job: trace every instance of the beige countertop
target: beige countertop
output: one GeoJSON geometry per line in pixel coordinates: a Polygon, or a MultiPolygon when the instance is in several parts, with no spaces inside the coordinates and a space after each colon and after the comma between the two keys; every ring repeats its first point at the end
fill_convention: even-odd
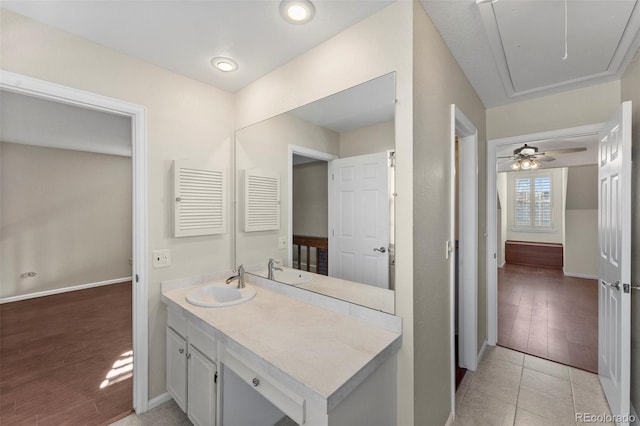
{"type": "Polygon", "coordinates": [[[401,344],[401,334],[377,327],[355,318],[315,306],[261,287],[256,287],[257,293],[253,299],[243,304],[220,308],[205,308],[192,305],[186,301],[186,294],[203,284],[170,290],[163,293],[162,300],[170,306],[177,307],[211,327],[215,338],[236,343],[254,355],[257,361],[267,363],[266,367],[277,375],[283,374],[303,385],[334,406],[372,371],[398,350],[401,344]]]}

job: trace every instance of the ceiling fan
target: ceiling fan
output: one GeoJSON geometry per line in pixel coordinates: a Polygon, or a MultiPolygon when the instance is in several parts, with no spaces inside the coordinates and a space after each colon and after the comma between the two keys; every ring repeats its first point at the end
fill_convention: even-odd
{"type": "Polygon", "coordinates": [[[541,162],[548,162],[556,160],[552,155],[566,154],[586,151],[587,147],[579,147],[559,149],[550,150],[543,152],[539,151],[538,147],[530,146],[528,144],[524,144],[524,146],[517,148],[513,151],[513,155],[500,157],[496,157],[499,159],[508,159],[513,161],[510,168],[514,171],[525,170],[535,170],[541,168],[541,162]]]}

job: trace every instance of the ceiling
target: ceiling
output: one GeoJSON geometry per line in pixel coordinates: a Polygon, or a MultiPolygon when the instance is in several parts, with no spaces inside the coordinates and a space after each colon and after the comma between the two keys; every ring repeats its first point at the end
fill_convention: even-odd
{"type": "Polygon", "coordinates": [[[290,112],[292,115],[321,127],[326,128],[339,133],[393,120],[395,115],[395,73],[390,73],[311,103],[298,108],[290,112]]]}
{"type": "Polygon", "coordinates": [[[73,150],[124,156],[131,156],[131,121],[129,117],[93,110],[10,92],[2,90],[0,94],[1,99],[0,118],[0,140],[4,142],[73,150]]]}
{"type": "Polygon", "coordinates": [[[314,19],[306,25],[296,25],[287,22],[281,17],[277,0],[130,1],[8,1],[2,0],[2,7],[156,65],[234,93],[264,75],[390,4],[394,0],[313,1],[316,11],[314,19]],[[216,56],[227,56],[239,63],[239,69],[232,73],[224,73],[213,69],[209,61],[216,56]]]}
{"type": "Polygon", "coordinates": [[[567,58],[563,59],[565,52],[565,2],[561,0],[502,0],[476,4],[476,0],[420,0],[484,104],[489,108],[590,85],[619,79],[640,45],[640,0],[569,0],[567,4],[567,58]]]}
{"type": "MultiPolygon", "coordinates": [[[[586,147],[587,151],[572,153],[551,155],[556,160],[548,162],[542,162],[542,169],[579,166],[586,165],[597,164],[598,152],[598,135],[591,135],[557,140],[559,139],[553,139],[538,141],[531,141],[526,144],[538,148],[540,152],[557,149],[580,147],[586,147]]],[[[497,152],[496,157],[510,156],[516,148],[523,146],[523,144],[503,145],[497,152]]],[[[508,159],[498,159],[498,172],[511,172],[510,166],[513,161],[508,159]]]]}

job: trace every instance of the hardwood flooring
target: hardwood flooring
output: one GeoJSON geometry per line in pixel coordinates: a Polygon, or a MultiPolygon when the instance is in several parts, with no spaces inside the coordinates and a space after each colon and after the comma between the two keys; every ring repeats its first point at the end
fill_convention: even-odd
{"type": "Polygon", "coordinates": [[[103,425],[130,413],[132,408],[132,314],[131,281],[0,305],[0,422],[2,426],[21,425],[103,425]]]}
{"type": "Polygon", "coordinates": [[[519,351],[592,372],[597,372],[598,330],[598,280],[567,277],[559,270],[506,264],[504,268],[498,269],[498,344],[519,351]]]}

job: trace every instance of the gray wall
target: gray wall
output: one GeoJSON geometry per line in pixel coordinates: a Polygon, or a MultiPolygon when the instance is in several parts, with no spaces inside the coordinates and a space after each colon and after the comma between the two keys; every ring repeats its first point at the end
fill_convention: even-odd
{"type": "Polygon", "coordinates": [[[324,161],[317,161],[315,162],[301,164],[293,167],[293,234],[298,235],[322,237],[328,237],[328,163],[324,161]]]}
{"type": "Polygon", "coordinates": [[[131,197],[131,158],[125,157],[2,142],[0,146],[1,177],[0,202],[2,212],[0,224],[1,258],[0,297],[9,297],[122,278],[131,277],[131,220],[132,216],[131,197]],[[35,277],[20,278],[21,274],[30,271],[38,273],[35,277]]]}
{"type": "MultiPolygon", "coordinates": [[[[451,315],[449,299],[449,261],[444,257],[443,243],[449,239],[450,212],[448,208],[450,201],[450,109],[453,102],[478,128],[479,197],[478,264],[478,300],[486,300],[484,223],[486,207],[486,165],[485,108],[450,52],[421,4],[416,2],[414,6],[414,85],[413,89],[414,169],[414,317],[415,354],[415,393],[419,398],[415,405],[415,425],[444,425],[450,413],[451,382],[450,369],[451,362],[450,343],[451,336],[447,324],[451,315]]],[[[480,304],[478,315],[478,344],[482,345],[486,338],[486,305],[480,304]]]]}

